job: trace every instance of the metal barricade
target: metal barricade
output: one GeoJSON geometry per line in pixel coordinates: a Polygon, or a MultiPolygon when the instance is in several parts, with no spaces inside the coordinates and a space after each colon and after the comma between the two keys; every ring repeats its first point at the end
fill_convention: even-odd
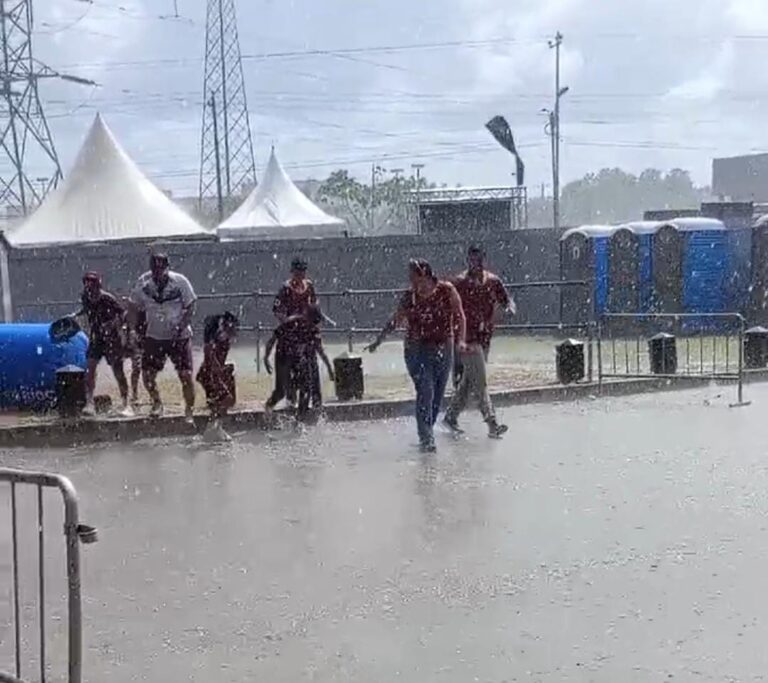
{"type": "Polygon", "coordinates": [[[19,535],[18,488],[22,486],[36,487],[37,546],[38,564],[37,570],[38,592],[39,646],[39,672],[37,680],[44,683],[48,680],[48,666],[46,648],[46,592],[45,567],[44,488],[58,489],[62,495],[64,514],[64,530],[66,558],[67,593],[68,674],[66,680],[70,683],[82,683],[82,623],[80,557],[79,543],[94,543],[97,539],[96,529],[80,523],[77,495],[72,483],[65,477],[55,474],[0,468],[0,484],[6,483],[10,486],[11,550],[13,589],[14,675],[0,673],[0,683],[7,681],[18,683],[23,680],[21,625],[20,580],[22,575],[19,565],[19,535]]]}
{"type": "Polygon", "coordinates": [[[733,407],[747,405],[743,399],[744,370],[744,347],[745,319],[740,313],[723,313],[640,314],[624,313],[607,313],[598,317],[596,333],[598,384],[601,388],[604,379],[657,379],[696,378],[737,384],[737,401],[733,407]],[[662,332],[673,333],[682,347],[677,353],[678,361],[674,373],[652,371],[650,357],[644,349],[653,336],[662,332]]]}

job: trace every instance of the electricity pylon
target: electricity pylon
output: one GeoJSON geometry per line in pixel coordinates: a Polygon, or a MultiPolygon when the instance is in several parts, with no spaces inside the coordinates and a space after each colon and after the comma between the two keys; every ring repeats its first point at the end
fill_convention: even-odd
{"type": "Polygon", "coordinates": [[[58,78],[83,84],[94,85],[92,81],[59,73],[34,59],[32,49],[32,35],[33,25],[32,0],[0,0],[0,125],[0,206],[5,206],[10,214],[25,215],[39,204],[50,189],[56,186],[62,176],[60,164],[38,92],[38,84],[41,79],[58,78]]]}
{"type": "Polygon", "coordinates": [[[256,182],[252,137],[250,128],[234,0],[207,0],[205,67],[199,196],[201,205],[208,199],[216,198],[219,220],[223,219],[225,202],[235,194],[251,189],[256,182]]]}

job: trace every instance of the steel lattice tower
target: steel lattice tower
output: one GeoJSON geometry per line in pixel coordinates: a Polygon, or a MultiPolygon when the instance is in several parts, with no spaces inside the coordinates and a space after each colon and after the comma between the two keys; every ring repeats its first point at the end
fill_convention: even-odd
{"type": "Polygon", "coordinates": [[[256,180],[252,138],[250,128],[234,0],[208,0],[207,9],[204,91],[199,195],[201,204],[207,199],[216,198],[220,218],[224,217],[224,202],[234,194],[254,187],[256,180]]]}
{"type": "Polygon", "coordinates": [[[0,40],[2,44],[2,63],[0,67],[0,178],[0,205],[5,205],[12,211],[24,215],[38,204],[51,188],[56,186],[62,176],[57,154],[38,94],[38,82],[41,78],[62,77],[58,73],[35,60],[32,55],[32,0],[0,0],[0,40]],[[36,177],[29,176],[33,165],[36,177]]]}

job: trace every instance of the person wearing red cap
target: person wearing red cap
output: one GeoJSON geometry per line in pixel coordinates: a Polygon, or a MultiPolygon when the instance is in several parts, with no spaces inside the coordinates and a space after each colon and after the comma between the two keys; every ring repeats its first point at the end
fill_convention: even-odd
{"type": "Polygon", "coordinates": [[[83,412],[87,415],[95,415],[94,398],[97,368],[103,357],[111,367],[119,388],[122,403],[121,415],[126,417],[134,415],[128,403],[128,385],[123,366],[124,354],[122,332],[125,316],[125,309],[116,297],[103,289],[101,276],[94,272],[87,272],[83,278],[84,289],[81,298],[81,311],[76,315],[85,315],[88,321],[89,331],[89,344],[87,354],[87,368],[86,381],[87,403],[83,412]]]}
{"type": "Polygon", "coordinates": [[[142,364],[144,383],[152,402],[151,415],[159,418],[163,412],[163,406],[157,385],[157,376],[163,369],[168,358],[173,364],[181,382],[185,404],[185,412],[188,422],[193,419],[195,396],[193,370],[191,322],[197,298],[190,282],[184,275],[171,270],[168,255],[154,252],[150,258],[150,271],[141,276],[131,296],[131,312],[134,325],[138,324],[138,313],[146,313],[146,332],[142,364]]]}

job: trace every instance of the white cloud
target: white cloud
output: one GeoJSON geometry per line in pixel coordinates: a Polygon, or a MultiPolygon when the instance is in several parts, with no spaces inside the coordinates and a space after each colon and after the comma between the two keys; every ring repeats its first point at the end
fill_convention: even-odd
{"type": "MultiPolygon", "coordinates": [[[[638,171],[647,166],[688,166],[702,183],[707,180],[710,156],[768,146],[763,120],[768,79],[763,55],[768,43],[755,34],[768,32],[768,0],[749,0],[443,0],[434,3],[393,0],[386,4],[343,0],[294,0],[286,2],[238,2],[242,51],[249,55],[316,48],[361,47],[515,39],[511,42],[426,49],[367,52],[344,56],[302,56],[245,60],[247,88],[259,159],[274,140],[286,165],[302,166],[295,175],[319,175],[351,158],[364,161],[351,169],[364,172],[367,161],[398,154],[397,166],[406,166],[420,154],[443,154],[427,158],[429,175],[440,181],[473,184],[508,182],[510,162],[482,127],[490,115],[506,114],[525,152],[531,185],[549,181],[548,149],[540,110],[552,102],[553,55],[545,40],[559,30],[564,33],[562,77],[571,90],[563,101],[563,172],[566,180],[606,164],[638,171]]],[[[97,0],[84,17],[63,31],[43,33],[77,19],[88,6],[73,0],[36,0],[36,55],[53,66],[68,66],[103,83],[95,94],[71,84],[45,83],[43,93],[64,164],[71,159],[97,108],[101,110],[129,151],[176,191],[194,191],[198,155],[205,0],[178,0],[186,22],[157,19],[170,13],[173,0],[97,0]],[[121,63],[147,60],[155,64],[127,68],[121,63]]]]}

